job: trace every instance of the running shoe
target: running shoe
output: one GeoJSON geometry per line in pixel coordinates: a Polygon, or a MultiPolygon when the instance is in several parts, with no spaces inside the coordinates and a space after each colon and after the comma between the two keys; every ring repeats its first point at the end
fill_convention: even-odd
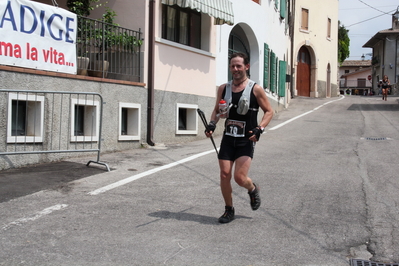
{"type": "Polygon", "coordinates": [[[234,218],[235,214],[234,207],[226,206],[225,207],[225,211],[223,215],[218,219],[219,223],[228,223],[235,219],[234,218]]]}
{"type": "Polygon", "coordinates": [[[260,194],[259,196],[259,191],[258,187],[257,187],[254,182],[255,189],[251,192],[248,192],[248,193],[250,197],[250,203],[252,210],[256,210],[260,207],[261,203],[260,194]]]}

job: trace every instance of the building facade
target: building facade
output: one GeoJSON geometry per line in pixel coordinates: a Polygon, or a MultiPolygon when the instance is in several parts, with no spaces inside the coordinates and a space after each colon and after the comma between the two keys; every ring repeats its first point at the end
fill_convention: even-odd
{"type": "Polygon", "coordinates": [[[336,80],[338,67],[337,63],[338,35],[338,0],[319,1],[313,0],[294,0],[294,29],[292,61],[293,70],[292,87],[291,87],[293,95],[300,96],[321,98],[330,97],[335,97],[339,95],[338,85],[336,80]]]}
{"type": "Polygon", "coordinates": [[[341,94],[362,95],[369,95],[372,90],[372,86],[371,75],[372,71],[371,64],[371,60],[345,60],[339,68],[339,86],[341,94]]]}
{"type": "Polygon", "coordinates": [[[378,83],[386,74],[390,80],[392,87],[391,94],[398,95],[398,90],[399,72],[399,45],[398,41],[399,35],[399,11],[397,10],[392,16],[392,26],[390,29],[382,30],[376,33],[370,40],[366,42],[363,46],[364,47],[372,48],[372,78],[373,88],[377,90],[378,83]]]}
{"type": "MultiPolygon", "coordinates": [[[[10,66],[0,66],[3,89],[20,90],[99,93],[104,100],[104,105],[90,99],[92,105],[81,107],[86,103],[77,96],[70,96],[75,104],[68,119],[74,120],[66,130],[81,134],[76,139],[89,139],[91,144],[101,143],[102,152],[110,152],[138,148],[144,145],[184,142],[203,138],[203,126],[197,115],[197,108],[202,109],[209,118],[214,106],[217,87],[230,79],[228,64],[229,55],[234,52],[245,52],[250,58],[250,78],[262,86],[274,109],[278,111],[288,107],[290,98],[295,96],[324,97],[336,96],[336,65],[336,46],[338,1],[332,0],[322,5],[317,1],[266,0],[262,1],[242,0],[214,0],[210,1],[190,0],[185,1],[173,0],[111,0],[99,2],[104,5],[91,11],[89,18],[98,19],[111,14],[112,22],[119,24],[118,31],[125,32],[132,29],[139,32],[142,45],[133,49],[133,57],[140,74],[133,79],[119,80],[113,70],[108,71],[108,76],[93,77],[87,75],[61,74],[56,71],[47,71],[10,66]],[[303,9],[308,10],[308,29],[298,28],[301,22],[299,18],[303,9]],[[101,125],[102,137],[94,136],[99,129],[84,130],[84,122],[101,125]],[[101,109],[101,123],[96,119],[90,118],[86,109],[97,112],[101,109]],[[303,89],[303,71],[308,66],[308,71],[304,78],[309,80],[307,89],[303,89]],[[325,28],[318,27],[318,20],[326,21],[325,28]],[[324,52],[327,46],[329,53],[324,52]]],[[[104,45],[91,38],[81,40],[88,32],[104,34],[104,27],[114,27],[85,19],[86,26],[78,28],[77,55],[79,60],[82,51],[92,61],[99,56],[103,56],[104,45]],[[96,46],[93,52],[82,49],[82,43],[92,45],[94,41],[96,46]]],[[[58,160],[73,155],[60,153],[25,155],[17,158],[10,156],[0,161],[1,169],[34,163],[58,160]]],[[[52,125],[43,118],[43,136],[38,143],[28,143],[30,149],[36,147],[47,148],[52,125]]],[[[108,48],[107,56],[119,64],[131,61],[125,50],[108,48]]],[[[115,33],[105,36],[114,42],[123,40],[125,34],[115,33]]],[[[57,0],[59,8],[67,9],[67,0],[57,0]]],[[[53,5],[53,0],[38,0],[31,2],[53,5]]],[[[46,107],[51,101],[43,97],[42,105],[46,107]]],[[[6,14],[6,24],[13,26],[6,14]]],[[[77,143],[70,138],[66,144],[77,143]]],[[[3,117],[3,124],[7,125],[7,117],[3,117]]],[[[110,68],[116,63],[109,62],[110,68]]]]}

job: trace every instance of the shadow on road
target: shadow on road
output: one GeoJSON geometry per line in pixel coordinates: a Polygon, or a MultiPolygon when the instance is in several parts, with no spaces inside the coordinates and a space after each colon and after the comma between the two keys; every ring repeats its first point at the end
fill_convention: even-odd
{"type": "Polygon", "coordinates": [[[350,111],[359,111],[357,110],[366,111],[399,111],[399,104],[353,104],[347,109],[350,111]]]}
{"type": "Polygon", "coordinates": [[[58,163],[40,164],[22,168],[0,171],[0,203],[16,198],[34,193],[39,191],[48,189],[59,190],[65,193],[74,188],[67,182],[69,182],[104,172],[104,168],[88,167],[84,164],[69,162],[56,162],[58,163]]]}

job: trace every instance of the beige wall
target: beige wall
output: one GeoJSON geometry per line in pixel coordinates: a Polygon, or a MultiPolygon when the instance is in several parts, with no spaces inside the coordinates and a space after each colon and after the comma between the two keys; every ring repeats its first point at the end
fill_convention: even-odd
{"type": "Polygon", "coordinates": [[[317,84],[322,84],[327,81],[327,67],[330,63],[330,73],[332,90],[331,97],[337,96],[339,92],[337,88],[337,72],[338,66],[337,57],[338,49],[337,45],[338,31],[338,0],[296,0],[295,14],[294,55],[295,62],[297,57],[299,49],[303,46],[307,47],[311,55],[312,64],[311,85],[311,97],[326,97],[325,89],[317,84]],[[307,31],[301,29],[302,8],[309,9],[309,27],[307,31]],[[327,38],[328,18],[331,18],[331,37],[327,38]]]}

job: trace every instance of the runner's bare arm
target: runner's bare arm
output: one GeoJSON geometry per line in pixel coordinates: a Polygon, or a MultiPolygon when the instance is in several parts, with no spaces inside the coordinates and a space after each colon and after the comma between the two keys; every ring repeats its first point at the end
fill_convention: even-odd
{"type": "MultiPolygon", "coordinates": [[[[214,121],[217,125],[218,120],[219,122],[219,118],[217,115],[219,112],[219,101],[221,100],[224,88],[225,88],[226,84],[222,84],[224,85],[220,85],[218,89],[217,94],[215,105],[213,111],[211,115],[210,121],[214,121]]],[[[211,136],[213,132],[212,131],[208,133],[208,132],[205,133],[207,137],[209,137],[211,136]]]]}
{"type": "Polygon", "coordinates": [[[257,84],[256,84],[254,88],[254,94],[261,109],[263,110],[264,114],[259,124],[259,126],[263,128],[267,126],[271,120],[273,116],[274,112],[263,88],[257,84]]]}

